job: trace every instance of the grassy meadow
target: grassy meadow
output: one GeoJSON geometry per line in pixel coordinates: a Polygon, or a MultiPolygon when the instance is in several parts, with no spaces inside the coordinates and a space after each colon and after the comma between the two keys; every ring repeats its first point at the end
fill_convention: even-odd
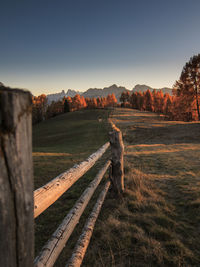
{"type": "MultiPolygon", "coordinates": [[[[125,147],[125,191],[122,199],[117,199],[113,192],[109,191],[96,224],[90,244],[83,262],[83,266],[117,266],[121,267],[134,266],[138,267],[161,266],[200,266],[200,173],[200,122],[180,122],[166,121],[163,116],[148,112],[143,112],[131,109],[115,109],[110,116],[115,124],[122,130],[125,147]]],[[[109,110],[99,110],[91,111],[87,110],[62,115],[34,126],[33,133],[33,153],[35,176],[35,188],[37,188],[65,170],[84,159],[107,141],[108,126],[106,121],[109,114],[109,110]],[[97,119],[99,115],[104,119],[100,124],[97,119]]],[[[53,205],[36,219],[36,254],[68,212],[87,185],[94,177],[97,170],[103,163],[99,162],[97,164],[53,205]]],[[[74,232],[63,251],[55,266],[64,266],[80,233],[85,219],[91,209],[100,190],[100,186],[74,232]]]]}
{"type": "Polygon", "coordinates": [[[166,121],[163,117],[149,112],[145,112],[129,109],[116,109],[111,117],[115,124],[122,130],[125,147],[125,180],[126,188],[123,199],[117,203],[109,193],[95,228],[94,235],[84,262],[86,266],[139,266],[143,267],[156,266],[200,266],[200,184],[200,123],[194,122],[189,123],[166,121]]]}
{"type": "MultiPolygon", "coordinates": [[[[36,189],[45,184],[52,179],[75,164],[81,162],[94,152],[99,149],[102,145],[108,141],[108,127],[107,120],[110,110],[88,110],[84,111],[79,111],[58,116],[33,126],[33,152],[34,174],[34,185],[36,189]],[[98,119],[100,117],[103,119],[100,123],[98,119]]],[[[100,168],[108,156],[108,152],[101,161],[99,160],[94,167],[81,178],[57,201],[35,220],[35,254],[36,256],[44,244],[50,237],[75,203],[78,198],[88,185],[91,180],[93,180],[99,168],[100,168]]],[[[91,201],[83,215],[82,218],[68,242],[68,243],[54,266],[64,266],[68,259],[78,236],[82,229],[84,222],[96,200],[98,192],[99,194],[101,187],[100,185],[91,201]]]]}

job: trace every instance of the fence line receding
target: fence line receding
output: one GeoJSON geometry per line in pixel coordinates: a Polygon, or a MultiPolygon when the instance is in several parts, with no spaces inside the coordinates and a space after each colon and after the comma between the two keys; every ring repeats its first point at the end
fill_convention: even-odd
{"type": "Polygon", "coordinates": [[[80,266],[91,238],[95,223],[111,183],[117,197],[124,190],[123,157],[124,150],[121,131],[111,122],[112,130],[109,134],[110,140],[84,161],[76,165],[58,176],[45,185],[33,192],[32,159],[32,134],[31,111],[31,93],[16,89],[10,89],[0,85],[0,194],[0,205],[2,208],[0,215],[0,234],[1,238],[0,247],[0,266],[25,267],[37,266],[38,267],[52,267],[80,219],[91,198],[104,176],[108,168],[112,168],[109,174],[111,180],[106,182],[105,186],[98,199],[89,218],[86,223],[70,260],[67,266],[80,266]],[[39,255],[33,263],[34,247],[34,219],[38,216],[50,206],[96,163],[107,150],[111,145],[111,159],[106,162],[95,178],[84,191],[80,197],[49,240],[44,246],[39,255]]]}

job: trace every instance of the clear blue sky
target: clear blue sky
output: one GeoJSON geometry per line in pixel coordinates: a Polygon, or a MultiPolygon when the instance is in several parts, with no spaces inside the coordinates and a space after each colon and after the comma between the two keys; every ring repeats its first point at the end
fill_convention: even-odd
{"type": "Polygon", "coordinates": [[[97,87],[101,88],[115,83],[131,89],[138,83],[147,84],[156,88],[167,86],[171,87],[180,74],[183,66],[190,57],[200,52],[200,0],[194,0],[119,0],[11,0],[0,0],[0,81],[7,85],[30,89],[34,94],[58,92],[69,88],[83,91],[91,87],[97,87]]]}

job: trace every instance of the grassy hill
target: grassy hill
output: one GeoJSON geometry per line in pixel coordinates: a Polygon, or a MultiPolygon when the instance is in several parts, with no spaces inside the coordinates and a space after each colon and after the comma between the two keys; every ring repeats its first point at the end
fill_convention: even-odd
{"type": "Polygon", "coordinates": [[[86,266],[139,266],[143,267],[156,266],[200,266],[200,223],[200,166],[199,162],[200,154],[200,122],[194,122],[187,123],[167,121],[154,113],[140,111],[129,109],[117,109],[112,116],[113,121],[122,130],[125,146],[125,180],[126,190],[123,198],[120,203],[113,200],[112,196],[109,194],[96,225],[93,238],[84,262],[86,266]]]}
{"type": "MultiPolygon", "coordinates": [[[[96,223],[92,239],[82,266],[118,266],[122,267],[133,266],[141,267],[158,266],[199,266],[200,262],[200,229],[199,225],[200,219],[200,166],[199,162],[200,154],[200,122],[177,122],[167,121],[161,116],[152,113],[129,109],[115,109],[111,116],[114,122],[122,130],[125,147],[125,192],[122,199],[117,199],[110,191],[108,194],[99,217],[96,223]]],[[[33,131],[35,182],[36,189],[57,175],[85,158],[108,140],[106,120],[109,114],[107,110],[81,111],[59,116],[35,126],[33,131]],[[101,115],[104,119],[102,123],[98,122],[97,117],[101,115]]],[[[40,250],[42,245],[57,227],[87,185],[94,177],[97,169],[102,165],[99,161],[96,166],[67,192],[51,207],[36,219],[36,251],[40,250]]],[[[91,209],[101,188],[99,188],[83,216],[55,266],[63,266],[69,257],[80,232],[85,218],[91,209]]]]}
{"type": "MultiPolygon", "coordinates": [[[[38,124],[33,127],[33,151],[34,177],[35,189],[45,184],[53,178],[69,168],[85,159],[108,141],[108,135],[107,120],[110,110],[85,110],[64,114],[38,124]],[[98,119],[99,117],[103,118],[100,123],[98,119]]],[[[35,250],[37,255],[46,241],[50,238],[51,234],[53,233],[84,190],[92,179],[93,180],[97,171],[102,166],[102,161],[98,161],[94,167],[77,182],[57,201],[35,220],[35,250]]],[[[96,199],[97,194],[101,188],[99,188],[93,198],[78,226],[69,241],[69,244],[63,252],[55,266],[64,266],[69,256],[83,225],[84,221],[96,199]]],[[[104,159],[108,156],[105,154],[104,159]]]]}

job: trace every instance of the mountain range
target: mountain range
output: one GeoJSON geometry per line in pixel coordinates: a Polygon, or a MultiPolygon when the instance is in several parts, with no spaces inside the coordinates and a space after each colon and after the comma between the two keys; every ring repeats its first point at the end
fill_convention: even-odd
{"type": "Polygon", "coordinates": [[[137,84],[132,90],[132,91],[137,92],[142,91],[140,92],[144,92],[149,89],[151,91],[155,90],[153,89],[158,90],[160,90],[164,93],[162,94],[169,93],[171,96],[172,94],[172,89],[167,87],[159,88],[158,89],[150,87],[150,86],[145,85],[141,85],[137,84]]]}
{"type": "MultiPolygon", "coordinates": [[[[103,89],[99,88],[91,88],[87,90],[84,92],[68,89],[68,90],[65,94],[65,91],[63,90],[59,93],[51,94],[47,95],[48,103],[49,104],[53,101],[57,101],[62,99],[65,95],[66,98],[68,96],[73,97],[77,94],[84,96],[86,99],[86,97],[90,98],[105,97],[109,94],[110,94],[114,93],[118,101],[119,101],[120,97],[122,92],[126,91],[133,92],[139,92],[139,91],[143,92],[149,89],[153,92],[154,88],[151,87],[147,85],[141,85],[137,84],[132,90],[128,90],[128,89],[122,86],[118,86],[115,84],[112,85],[108,87],[104,87],[103,89]]],[[[165,87],[163,88],[156,89],[154,90],[162,90],[164,94],[167,93],[172,94],[172,89],[170,88],[165,87]]]]}
{"type": "MultiPolygon", "coordinates": [[[[108,87],[104,87],[103,89],[99,88],[90,88],[84,92],[68,89],[66,93],[63,89],[61,92],[47,95],[47,100],[48,104],[52,103],[54,101],[58,101],[68,96],[73,97],[77,94],[81,95],[88,98],[107,97],[108,94],[110,94],[114,93],[119,103],[119,101],[120,97],[122,93],[122,92],[126,91],[133,92],[145,92],[148,88],[150,91],[157,90],[162,90],[164,94],[168,92],[171,96],[172,94],[172,89],[167,87],[156,89],[144,84],[143,85],[137,84],[132,90],[128,90],[128,89],[122,86],[118,86],[114,84],[108,87]]],[[[4,86],[3,83],[0,82],[0,86],[4,86]]]]}

